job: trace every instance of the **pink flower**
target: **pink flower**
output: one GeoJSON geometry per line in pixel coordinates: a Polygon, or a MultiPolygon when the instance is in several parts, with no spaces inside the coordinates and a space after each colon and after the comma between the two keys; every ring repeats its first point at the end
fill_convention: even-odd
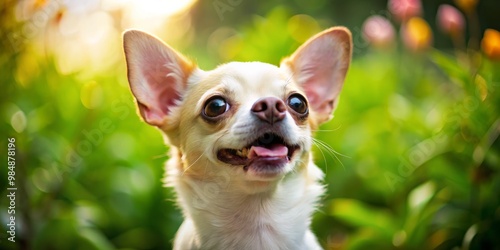
{"type": "Polygon", "coordinates": [[[447,4],[443,4],[439,6],[437,14],[437,23],[441,30],[447,34],[455,37],[463,33],[465,25],[465,21],[464,17],[460,11],[454,7],[447,4]]]}
{"type": "Polygon", "coordinates": [[[413,17],[421,15],[422,11],[421,1],[419,0],[389,0],[388,3],[388,7],[389,11],[393,14],[398,21],[404,22],[408,20],[413,17]]]}
{"type": "Polygon", "coordinates": [[[375,15],[368,18],[363,24],[362,33],[365,40],[374,46],[380,48],[386,47],[394,42],[395,32],[393,25],[387,19],[379,15],[375,15]]]}
{"type": "Polygon", "coordinates": [[[423,19],[419,17],[413,17],[404,24],[401,29],[401,33],[402,39],[407,48],[414,52],[418,52],[423,51],[430,47],[433,39],[432,31],[429,26],[427,22],[423,19]]]}

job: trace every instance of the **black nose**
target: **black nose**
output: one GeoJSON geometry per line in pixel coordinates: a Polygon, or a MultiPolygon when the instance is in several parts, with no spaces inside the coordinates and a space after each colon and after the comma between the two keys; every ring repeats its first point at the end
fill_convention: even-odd
{"type": "Polygon", "coordinates": [[[286,108],[285,103],[281,100],[275,97],[266,97],[258,100],[254,103],[251,110],[253,114],[259,118],[259,119],[268,123],[273,124],[284,119],[286,115],[286,108]]]}

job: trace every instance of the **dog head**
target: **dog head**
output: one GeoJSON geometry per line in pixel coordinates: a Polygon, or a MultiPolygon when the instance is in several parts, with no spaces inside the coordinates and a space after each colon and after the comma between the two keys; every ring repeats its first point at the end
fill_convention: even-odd
{"type": "Polygon", "coordinates": [[[222,65],[211,71],[203,71],[185,57],[158,39],[141,31],[130,30],[124,33],[124,45],[130,86],[137,103],[140,114],[145,122],[162,130],[171,145],[179,149],[182,161],[180,168],[185,175],[200,179],[210,178],[216,172],[226,172],[245,182],[274,182],[287,174],[307,167],[310,156],[309,152],[312,142],[311,133],[318,125],[331,119],[350,62],[352,45],[350,31],[341,27],[334,27],[317,34],[300,47],[289,57],[284,59],[279,67],[262,62],[232,62],[222,65]]]}

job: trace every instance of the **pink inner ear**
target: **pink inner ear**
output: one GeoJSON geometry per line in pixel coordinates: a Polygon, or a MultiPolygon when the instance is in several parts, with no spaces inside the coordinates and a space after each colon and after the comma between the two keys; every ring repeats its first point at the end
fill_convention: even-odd
{"type": "Polygon", "coordinates": [[[166,66],[158,64],[159,62],[153,66],[154,70],[142,69],[142,74],[145,80],[145,84],[132,88],[140,104],[139,109],[143,109],[142,112],[145,120],[149,123],[157,126],[161,125],[168,114],[170,114],[171,109],[177,105],[176,101],[180,101],[181,97],[177,88],[177,83],[183,80],[179,77],[174,76],[166,66]]]}
{"type": "Polygon", "coordinates": [[[144,33],[136,31],[126,32],[124,38],[126,55],[129,74],[129,80],[132,91],[137,100],[140,112],[146,122],[152,125],[161,126],[166,122],[164,121],[181,99],[181,93],[185,90],[187,77],[193,69],[194,65],[187,61],[179,54],[169,47],[157,39],[144,33]]]}
{"type": "Polygon", "coordinates": [[[313,53],[305,55],[307,58],[298,59],[299,62],[303,64],[297,67],[301,69],[299,73],[302,85],[310,103],[316,112],[325,113],[331,113],[334,107],[333,106],[335,99],[340,93],[343,83],[343,75],[338,76],[346,69],[342,68],[342,58],[338,58],[340,53],[331,53],[334,51],[326,51],[322,53],[321,51],[313,51],[313,53]]]}
{"type": "Polygon", "coordinates": [[[166,59],[166,58],[146,53],[142,59],[136,76],[138,81],[136,84],[131,84],[132,91],[141,105],[139,107],[144,119],[149,123],[153,125],[160,126],[171,110],[181,98],[180,91],[184,88],[183,75],[177,75],[179,70],[176,69],[176,65],[167,63],[167,61],[160,59],[166,59]]]}
{"type": "Polygon", "coordinates": [[[313,110],[326,120],[330,117],[333,111],[336,99],[341,91],[346,73],[350,62],[351,45],[350,34],[347,30],[343,29],[334,28],[321,33],[307,42],[296,51],[286,63],[290,64],[297,81],[303,88],[308,98],[310,104],[313,110]]]}
{"type": "Polygon", "coordinates": [[[175,104],[175,100],[180,100],[179,88],[182,88],[183,82],[182,75],[175,75],[176,70],[174,65],[170,64],[169,66],[166,62],[153,57],[153,55],[149,55],[145,60],[156,59],[143,64],[145,66],[151,66],[149,67],[142,67],[141,72],[145,80],[145,85],[148,89],[147,91],[152,105],[156,107],[163,112],[164,115],[168,115],[170,110],[175,104]]]}

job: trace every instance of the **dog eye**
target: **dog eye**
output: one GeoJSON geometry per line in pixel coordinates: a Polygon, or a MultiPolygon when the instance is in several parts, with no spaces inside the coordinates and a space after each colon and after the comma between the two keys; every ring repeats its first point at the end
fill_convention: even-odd
{"type": "Polygon", "coordinates": [[[206,117],[213,118],[223,114],[224,113],[229,109],[229,104],[221,97],[217,96],[208,100],[205,104],[203,113],[206,117]]]}
{"type": "Polygon", "coordinates": [[[300,114],[305,114],[308,112],[308,108],[307,103],[305,99],[302,95],[296,94],[292,95],[288,98],[288,106],[292,108],[295,111],[300,114]]]}

